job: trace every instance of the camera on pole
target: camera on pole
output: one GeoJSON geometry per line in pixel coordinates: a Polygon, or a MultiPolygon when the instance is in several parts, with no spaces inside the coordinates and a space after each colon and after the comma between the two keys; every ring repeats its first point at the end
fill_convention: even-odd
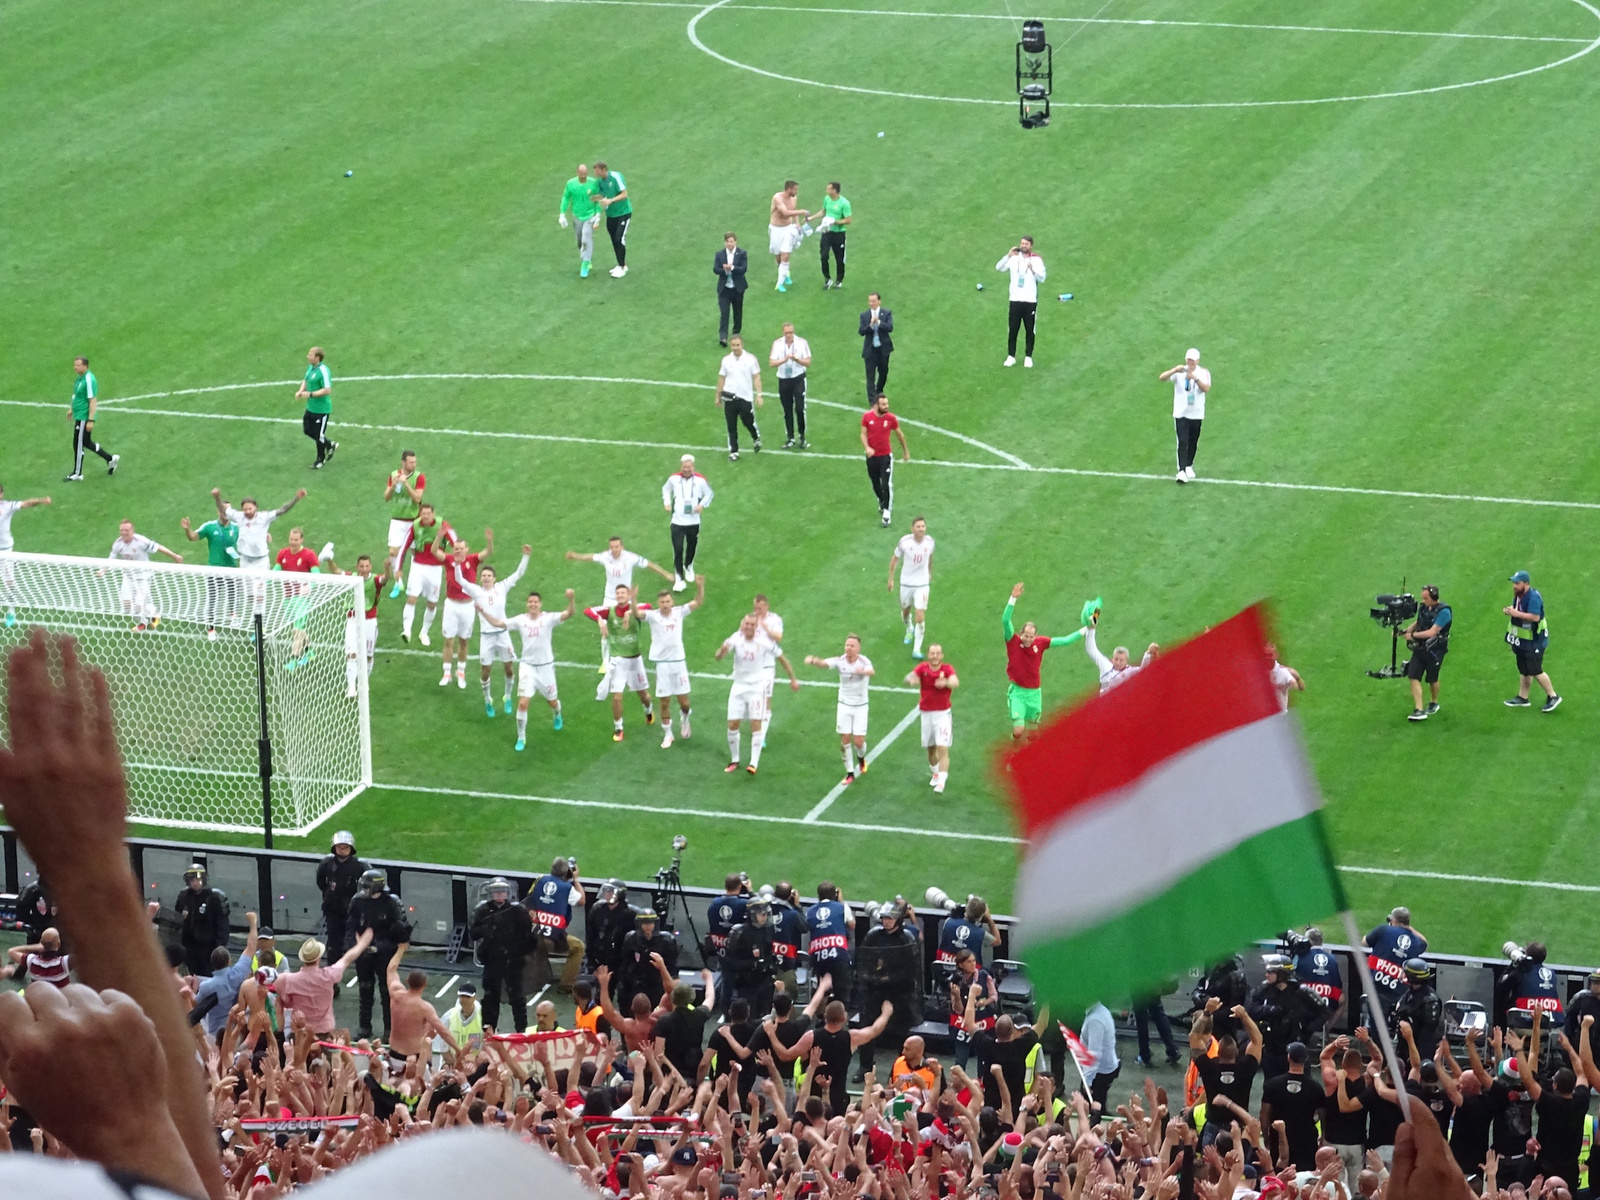
{"type": "Polygon", "coordinates": [[[1391,628],[1391,662],[1388,666],[1366,672],[1370,677],[1381,679],[1402,677],[1404,672],[1398,663],[1398,644],[1400,628],[1404,623],[1417,615],[1419,606],[1415,595],[1404,592],[1400,594],[1379,594],[1375,599],[1375,606],[1370,609],[1370,616],[1382,626],[1391,628]]]}
{"type": "Polygon", "coordinates": [[[1052,49],[1046,40],[1042,20],[1024,20],[1021,39],[1016,45],[1016,88],[1019,99],[1019,120],[1024,129],[1047,127],[1050,117],[1050,96],[1053,84],[1052,49]]]}

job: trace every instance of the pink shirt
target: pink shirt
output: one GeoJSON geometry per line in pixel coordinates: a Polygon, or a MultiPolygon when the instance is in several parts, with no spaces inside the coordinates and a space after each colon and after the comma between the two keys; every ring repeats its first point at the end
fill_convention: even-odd
{"type": "Polygon", "coordinates": [[[324,1033],[334,1030],[333,998],[335,990],[342,978],[345,969],[337,966],[303,966],[292,973],[280,975],[276,982],[276,990],[281,1006],[286,1010],[293,1008],[301,1013],[310,1031],[324,1033]]]}

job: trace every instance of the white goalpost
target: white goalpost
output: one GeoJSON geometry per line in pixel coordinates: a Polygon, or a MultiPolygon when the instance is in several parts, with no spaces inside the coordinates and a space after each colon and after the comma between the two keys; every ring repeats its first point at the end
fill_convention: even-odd
{"type": "Polygon", "coordinates": [[[0,552],[0,651],[21,643],[35,625],[76,638],[83,658],[104,671],[110,686],[117,732],[128,774],[131,821],[193,829],[262,831],[265,827],[261,739],[270,746],[271,831],[301,837],[371,785],[371,750],[361,582],[353,575],[245,572],[237,569],[0,552]]]}

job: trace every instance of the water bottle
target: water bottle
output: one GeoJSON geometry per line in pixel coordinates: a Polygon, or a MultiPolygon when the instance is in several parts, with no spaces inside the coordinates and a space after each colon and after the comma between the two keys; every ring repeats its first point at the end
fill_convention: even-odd
{"type": "Polygon", "coordinates": [[[1063,302],[1071,301],[1073,298],[1073,293],[1064,293],[1059,295],[1058,296],[1058,301],[1063,302]]]}

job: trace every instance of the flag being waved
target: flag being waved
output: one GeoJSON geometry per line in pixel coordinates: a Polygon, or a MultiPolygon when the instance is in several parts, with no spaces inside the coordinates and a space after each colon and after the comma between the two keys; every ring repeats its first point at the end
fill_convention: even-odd
{"type": "Polygon", "coordinates": [[[1091,1002],[1146,994],[1172,976],[1235,952],[1251,941],[1346,908],[1318,815],[1320,800],[1295,728],[1277,703],[1265,654],[1264,615],[1258,605],[1163,655],[1127,682],[1057,718],[1005,759],[1019,821],[1029,842],[1015,892],[1019,944],[1040,999],[1062,1013],[1080,1011],[1091,1002]]]}

